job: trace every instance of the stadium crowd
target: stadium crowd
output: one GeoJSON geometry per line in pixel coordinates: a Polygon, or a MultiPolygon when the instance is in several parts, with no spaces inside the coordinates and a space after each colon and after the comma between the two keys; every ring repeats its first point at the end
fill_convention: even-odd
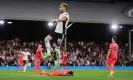
{"type": "MultiPolygon", "coordinates": [[[[67,65],[72,66],[104,66],[105,64],[106,57],[109,45],[109,43],[97,44],[94,42],[68,42],[67,47],[68,47],[67,52],[68,54],[67,65]]],[[[13,39],[15,40],[0,41],[0,66],[14,66],[18,65],[18,55],[19,55],[17,51],[20,50],[27,49],[31,54],[29,62],[29,65],[34,65],[34,61],[36,50],[38,44],[42,44],[44,48],[44,44],[43,41],[29,42],[23,42],[18,39],[13,39]]],[[[118,56],[118,60],[116,64],[116,65],[123,66],[133,66],[133,55],[131,56],[128,55],[128,44],[123,44],[125,45],[119,45],[120,47],[118,56]]],[[[42,58],[42,64],[40,65],[48,65],[46,64],[51,63],[51,65],[54,65],[54,62],[55,56],[53,51],[53,58],[48,59],[50,60],[45,60],[45,62],[42,58]]],[[[45,54],[45,49],[43,51],[45,54]]]]}

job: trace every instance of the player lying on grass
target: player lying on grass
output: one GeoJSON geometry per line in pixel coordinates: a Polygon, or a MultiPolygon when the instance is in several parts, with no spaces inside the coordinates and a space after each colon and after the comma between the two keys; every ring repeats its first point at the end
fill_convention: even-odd
{"type": "Polygon", "coordinates": [[[50,73],[51,72],[41,71],[40,75],[55,76],[74,76],[74,75],[73,71],[65,70],[60,70],[62,71],[58,70],[56,70],[54,71],[50,73]]]}

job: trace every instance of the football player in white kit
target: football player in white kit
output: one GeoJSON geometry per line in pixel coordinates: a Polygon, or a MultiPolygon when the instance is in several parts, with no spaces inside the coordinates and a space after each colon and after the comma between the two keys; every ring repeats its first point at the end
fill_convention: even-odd
{"type": "Polygon", "coordinates": [[[69,14],[67,12],[68,5],[65,3],[61,3],[60,6],[59,11],[60,9],[60,14],[59,18],[55,20],[57,23],[56,27],[54,32],[45,37],[44,42],[45,40],[45,45],[47,52],[44,57],[45,58],[49,57],[50,55],[51,57],[51,50],[50,52],[51,48],[50,41],[51,40],[53,39],[55,42],[56,43],[55,50],[57,57],[57,59],[60,59],[61,57],[60,47],[64,39],[65,35],[65,30],[67,27],[69,20],[69,14]]]}
{"type": "Polygon", "coordinates": [[[31,55],[27,50],[28,49],[24,49],[26,50],[21,52],[23,55],[24,67],[23,72],[25,72],[27,67],[28,61],[28,59],[29,61],[28,56],[31,55]]]}

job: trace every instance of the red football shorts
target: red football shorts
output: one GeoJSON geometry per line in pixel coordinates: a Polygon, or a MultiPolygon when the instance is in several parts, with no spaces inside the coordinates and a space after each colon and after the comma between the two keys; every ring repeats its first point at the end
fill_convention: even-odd
{"type": "Polygon", "coordinates": [[[62,65],[65,66],[66,66],[66,61],[62,61],[62,65]]]}
{"type": "Polygon", "coordinates": [[[40,60],[35,60],[35,65],[40,65],[40,60]]]}
{"type": "Polygon", "coordinates": [[[19,65],[23,65],[24,64],[23,60],[20,60],[19,63],[19,65]]]}
{"type": "Polygon", "coordinates": [[[106,61],[107,64],[111,64],[115,65],[115,64],[117,60],[118,59],[108,58],[106,61]]]}

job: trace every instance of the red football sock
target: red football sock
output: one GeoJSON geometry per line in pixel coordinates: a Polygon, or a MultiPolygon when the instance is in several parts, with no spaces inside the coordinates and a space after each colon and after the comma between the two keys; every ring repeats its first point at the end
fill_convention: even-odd
{"type": "Polygon", "coordinates": [[[111,71],[115,72],[114,71],[114,66],[109,66],[111,67],[110,70],[111,71]]]}
{"type": "Polygon", "coordinates": [[[66,70],[66,66],[64,66],[65,71],[66,70]]]}
{"type": "Polygon", "coordinates": [[[64,69],[64,66],[62,64],[62,69],[64,69]]]}
{"type": "Polygon", "coordinates": [[[62,66],[62,67],[65,71],[66,67],[66,66],[62,66]]]}
{"type": "Polygon", "coordinates": [[[37,67],[40,73],[41,70],[39,65],[37,65],[37,67]]]}
{"type": "Polygon", "coordinates": [[[106,66],[108,69],[110,73],[112,69],[112,67],[108,65],[107,65],[106,66]]]}
{"type": "Polygon", "coordinates": [[[34,68],[34,72],[36,72],[37,66],[35,64],[34,68]]]}
{"type": "Polygon", "coordinates": [[[20,71],[20,66],[21,68],[20,64],[18,67],[18,71],[20,71]]]}

